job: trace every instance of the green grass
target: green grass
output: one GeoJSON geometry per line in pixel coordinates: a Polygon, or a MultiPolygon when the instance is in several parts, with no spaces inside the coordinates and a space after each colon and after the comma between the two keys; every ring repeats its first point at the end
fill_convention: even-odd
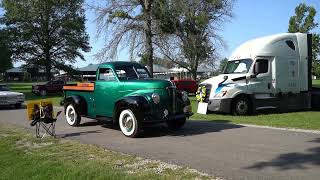
{"type": "Polygon", "coordinates": [[[320,80],[313,80],[313,86],[315,87],[319,87],[320,89],[320,80]]]}
{"type": "Polygon", "coordinates": [[[158,161],[143,159],[139,157],[123,154],[108,150],[92,145],[82,144],[76,141],[47,137],[41,140],[34,138],[34,134],[32,134],[23,129],[19,129],[6,125],[0,124],[0,179],[20,180],[21,179],[86,179],[137,179],[141,180],[146,179],[209,179],[214,178],[205,174],[183,167],[168,164],[158,161]]]}
{"type": "Polygon", "coordinates": [[[55,106],[60,106],[60,102],[62,99],[63,94],[61,93],[59,93],[47,94],[45,97],[39,96],[36,95],[31,92],[33,83],[28,83],[22,82],[20,83],[7,83],[11,90],[13,91],[20,92],[25,94],[26,102],[34,100],[44,99],[49,100],[51,100],[55,106]]]}

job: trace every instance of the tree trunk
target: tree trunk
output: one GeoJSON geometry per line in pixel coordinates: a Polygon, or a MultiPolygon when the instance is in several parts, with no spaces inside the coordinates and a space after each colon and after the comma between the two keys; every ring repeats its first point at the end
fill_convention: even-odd
{"type": "Polygon", "coordinates": [[[45,72],[46,80],[49,81],[51,80],[52,76],[51,72],[52,64],[51,66],[51,61],[49,53],[49,52],[50,51],[46,52],[45,61],[45,72]]]}
{"type": "Polygon", "coordinates": [[[145,13],[146,17],[145,22],[145,30],[146,42],[145,46],[146,50],[146,57],[148,62],[147,63],[148,69],[151,75],[152,78],[153,76],[153,53],[152,38],[153,34],[152,36],[151,13],[151,2],[150,0],[146,0],[145,9],[145,13]]]}
{"type": "Polygon", "coordinates": [[[196,80],[197,76],[197,69],[192,69],[191,74],[192,72],[192,79],[195,80],[196,80]]]}

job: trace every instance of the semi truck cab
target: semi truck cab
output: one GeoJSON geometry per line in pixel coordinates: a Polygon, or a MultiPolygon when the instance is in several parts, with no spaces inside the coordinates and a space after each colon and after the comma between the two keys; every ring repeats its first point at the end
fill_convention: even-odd
{"type": "Polygon", "coordinates": [[[312,80],[311,73],[312,63],[311,34],[293,33],[284,33],[251,40],[243,44],[234,51],[224,69],[223,73],[219,75],[206,80],[199,85],[199,90],[205,90],[206,94],[205,100],[208,104],[208,110],[217,112],[232,113],[238,115],[246,115],[262,109],[275,109],[283,112],[310,109],[312,104],[318,106],[314,101],[318,98],[312,89],[312,80]]]}

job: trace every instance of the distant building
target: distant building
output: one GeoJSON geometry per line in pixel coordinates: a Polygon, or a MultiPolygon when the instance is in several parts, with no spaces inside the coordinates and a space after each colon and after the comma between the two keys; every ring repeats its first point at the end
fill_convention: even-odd
{"type": "MultiPolygon", "coordinates": [[[[28,68],[30,69],[25,69],[21,67],[13,67],[15,68],[8,69],[5,73],[5,80],[8,81],[42,81],[46,80],[45,75],[45,71],[42,69],[34,69],[28,68]]],[[[59,73],[59,72],[55,70],[51,70],[52,74],[59,73]]]]}

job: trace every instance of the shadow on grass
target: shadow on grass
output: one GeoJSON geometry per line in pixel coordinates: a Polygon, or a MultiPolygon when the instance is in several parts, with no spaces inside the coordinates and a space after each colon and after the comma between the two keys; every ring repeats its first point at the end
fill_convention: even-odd
{"type": "MultiPolygon", "coordinates": [[[[311,148],[307,149],[307,153],[295,152],[283,154],[281,154],[277,157],[269,161],[263,162],[259,162],[249,167],[246,168],[248,169],[253,169],[262,170],[269,167],[274,167],[280,170],[302,169],[306,169],[311,168],[308,166],[313,165],[320,166],[320,147],[314,147],[316,148],[311,148]]],[[[313,143],[320,143],[320,138],[317,138],[309,142],[313,143]]]]}

